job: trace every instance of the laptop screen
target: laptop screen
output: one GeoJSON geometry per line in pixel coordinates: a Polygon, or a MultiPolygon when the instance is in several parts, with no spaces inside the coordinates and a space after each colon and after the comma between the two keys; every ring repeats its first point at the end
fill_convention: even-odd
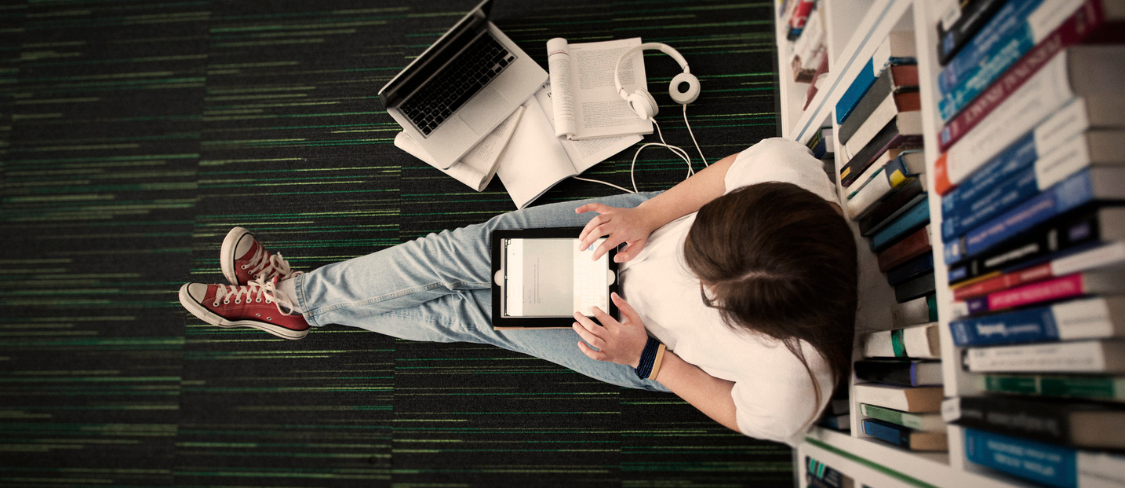
{"type": "Polygon", "coordinates": [[[611,283],[608,256],[604,255],[596,261],[591,259],[593,249],[600,245],[605,239],[598,240],[589,250],[578,250],[580,242],[577,238],[541,238],[537,239],[506,239],[504,243],[504,268],[503,305],[504,315],[512,317],[568,317],[578,310],[587,315],[592,315],[592,307],[597,306],[604,311],[609,311],[609,287],[611,283]]]}

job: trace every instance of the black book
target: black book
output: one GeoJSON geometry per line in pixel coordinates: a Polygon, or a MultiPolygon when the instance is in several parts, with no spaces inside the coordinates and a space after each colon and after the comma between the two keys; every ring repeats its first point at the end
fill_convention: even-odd
{"type": "Polygon", "coordinates": [[[877,232],[919,201],[926,198],[921,177],[898,189],[894,190],[881,202],[863,218],[859,220],[858,225],[862,236],[870,236],[877,232]]]}
{"type": "Polygon", "coordinates": [[[940,21],[937,26],[938,34],[938,41],[937,46],[939,63],[944,66],[959,53],[962,47],[969,42],[1006,2],[1002,0],[962,0],[959,17],[947,30],[943,29],[943,25],[940,21]]]}
{"type": "Polygon", "coordinates": [[[930,293],[934,293],[936,288],[935,284],[934,273],[932,272],[916,277],[894,286],[896,302],[903,303],[930,293]]]}
{"type": "Polygon", "coordinates": [[[1036,264],[1054,257],[1053,253],[1064,251],[1075,251],[1104,242],[1125,240],[1125,207],[1103,207],[1068,215],[1051,221],[1021,238],[976,257],[949,266],[949,282],[953,284],[980,276],[997,270],[1016,269],[1036,264]]]}
{"type": "Polygon", "coordinates": [[[922,275],[928,273],[932,273],[934,269],[933,255],[931,251],[910,260],[887,271],[887,281],[891,286],[895,286],[908,280],[922,275]]]}
{"type": "Polygon", "coordinates": [[[943,385],[941,362],[933,360],[905,359],[881,359],[869,358],[854,363],[854,372],[857,379],[862,380],[910,387],[943,385]]]}
{"type": "Polygon", "coordinates": [[[1117,449],[1125,448],[1125,409],[1119,406],[1049,399],[1031,399],[1024,397],[984,396],[980,397],[959,397],[948,400],[943,404],[943,416],[947,421],[968,427],[1044,442],[1070,446],[1078,448],[1117,449]]]}

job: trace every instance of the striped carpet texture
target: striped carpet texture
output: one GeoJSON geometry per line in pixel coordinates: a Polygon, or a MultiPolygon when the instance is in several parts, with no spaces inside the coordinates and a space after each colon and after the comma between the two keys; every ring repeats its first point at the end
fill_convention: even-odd
{"type": "MultiPolygon", "coordinates": [[[[474,223],[515,208],[498,179],[478,194],[392,146],[397,126],[376,102],[376,90],[430,44],[476,1],[13,0],[0,4],[0,235],[0,486],[312,486],[345,485],[420,487],[503,486],[792,486],[790,448],[740,436],[714,423],[675,396],[623,389],[594,381],[538,359],[480,345],[415,343],[336,325],[315,330],[305,339],[290,343],[257,331],[212,328],[183,311],[175,294],[184,281],[221,282],[218,255],[221,239],[235,224],[247,227],[301,270],[379,250],[435,231],[474,223]]],[[[701,147],[712,161],[778,132],[771,4],[688,0],[530,2],[507,0],[494,9],[494,21],[544,67],[546,39],[561,36],[579,42],[635,37],[672,44],[684,54],[703,83],[703,95],[688,111],[701,147]]],[[[663,107],[659,119],[669,143],[692,147],[680,115],[663,90],[679,67],[665,55],[646,56],[650,87],[663,107]]],[[[685,177],[684,165],[664,150],[647,150],[636,166],[641,190],[666,189],[685,177]]],[[[612,194],[616,189],[568,180],[539,199],[538,204],[612,194]]],[[[588,175],[627,186],[631,149],[588,171],[588,175]]]]}

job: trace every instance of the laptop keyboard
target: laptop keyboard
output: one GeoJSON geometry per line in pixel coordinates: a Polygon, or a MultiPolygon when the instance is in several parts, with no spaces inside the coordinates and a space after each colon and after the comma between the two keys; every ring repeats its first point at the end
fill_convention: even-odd
{"type": "Polygon", "coordinates": [[[504,70],[514,60],[514,56],[490,35],[486,33],[475,40],[447,66],[400,106],[402,113],[411,120],[424,135],[430,134],[486,84],[504,70]]]}

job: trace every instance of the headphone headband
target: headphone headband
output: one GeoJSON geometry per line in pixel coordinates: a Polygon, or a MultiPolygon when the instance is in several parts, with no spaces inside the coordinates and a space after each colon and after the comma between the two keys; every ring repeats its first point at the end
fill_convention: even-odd
{"type": "Polygon", "coordinates": [[[680,53],[670,46],[662,43],[643,43],[624,52],[618,59],[615,65],[614,72],[614,79],[615,87],[620,95],[624,98],[628,96],[622,86],[619,76],[619,72],[621,61],[639,52],[646,50],[659,50],[672,57],[681,67],[685,73],[690,73],[690,69],[686,60],[680,53]]]}

